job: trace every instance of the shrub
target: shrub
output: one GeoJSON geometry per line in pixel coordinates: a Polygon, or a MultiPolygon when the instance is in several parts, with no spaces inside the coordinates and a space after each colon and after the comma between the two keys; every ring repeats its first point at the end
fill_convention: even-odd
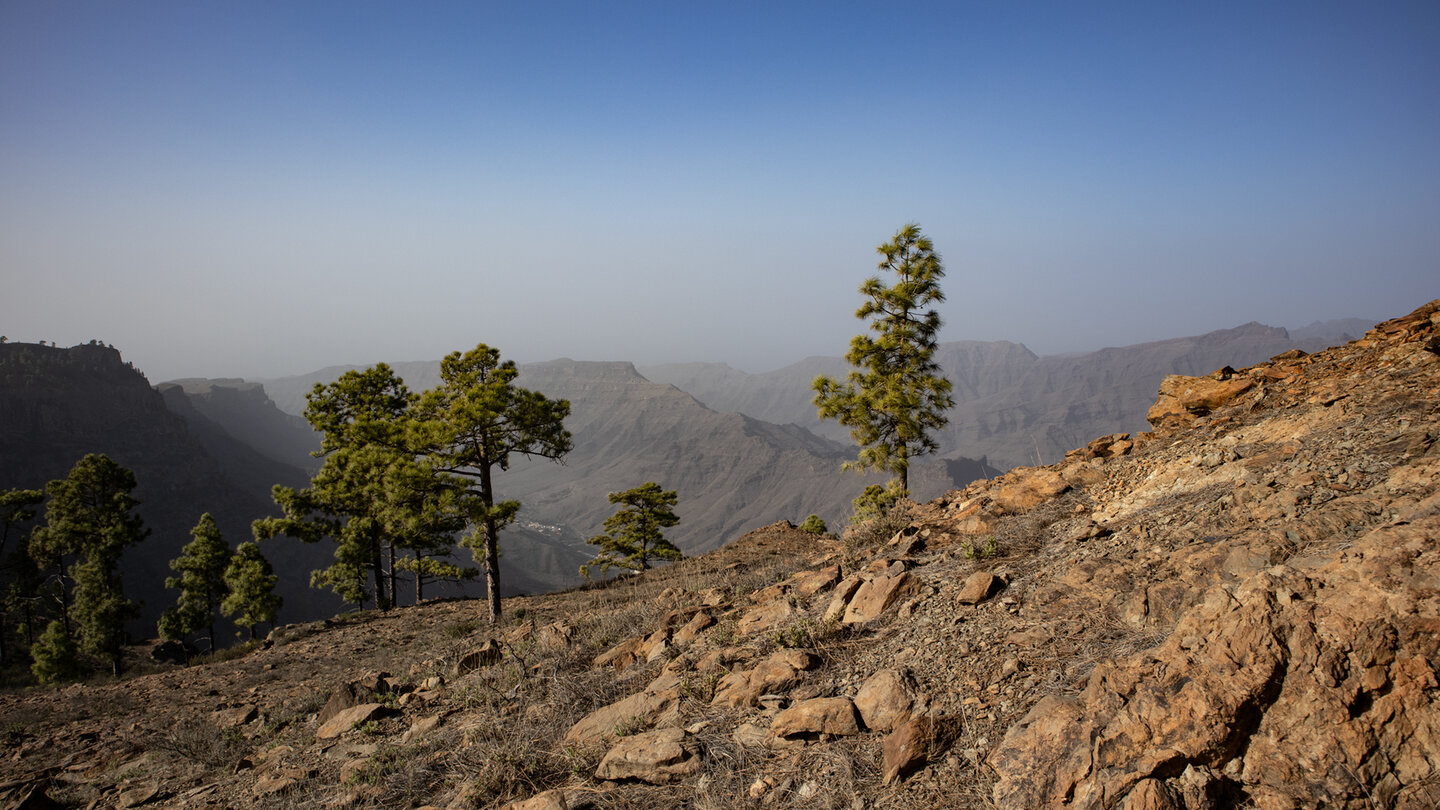
{"type": "Polygon", "coordinates": [[[828,532],[828,528],[824,521],[816,514],[811,513],[799,527],[803,531],[819,536],[824,535],[828,532]]]}
{"type": "Polygon", "coordinates": [[[969,560],[988,559],[1000,556],[1001,550],[995,536],[990,535],[982,543],[971,540],[965,543],[964,557],[969,560]]]}
{"type": "Polygon", "coordinates": [[[63,622],[57,619],[50,622],[42,636],[38,639],[31,649],[32,663],[31,672],[41,685],[49,685],[77,678],[80,672],[76,654],[76,646],[67,633],[63,622]]]}

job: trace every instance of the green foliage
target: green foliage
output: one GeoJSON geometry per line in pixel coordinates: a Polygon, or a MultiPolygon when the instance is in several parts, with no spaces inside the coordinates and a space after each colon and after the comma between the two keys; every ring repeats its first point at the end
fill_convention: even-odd
{"type": "Polygon", "coordinates": [[[10,489],[0,491],[0,557],[2,557],[13,528],[34,519],[38,514],[37,508],[44,500],[44,491],[32,489],[10,489]]]}
{"type": "Polygon", "coordinates": [[[157,631],[160,638],[170,641],[183,641],[186,632],[183,619],[177,607],[171,606],[164,610],[157,624],[157,631]]]}
{"type": "Polygon", "coordinates": [[[775,630],[771,638],[778,648],[804,648],[814,646],[813,625],[809,619],[802,619],[775,630]]]}
{"type": "Polygon", "coordinates": [[[614,737],[621,738],[633,735],[639,733],[645,729],[647,724],[644,718],[637,716],[632,716],[627,719],[619,723],[614,727],[613,731],[614,737]]]}
{"type": "Polygon", "coordinates": [[[963,555],[967,560],[988,559],[1000,556],[1001,550],[995,536],[990,535],[982,542],[978,543],[972,540],[966,541],[963,555]]]}
{"type": "Polygon", "coordinates": [[[860,450],[857,460],[847,465],[860,470],[877,469],[895,474],[900,494],[908,494],[908,468],[911,459],[937,450],[933,434],[946,424],[945,412],[952,407],[951,387],[932,358],[941,321],[937,311],[925,307],[945,300],[938,284],[945,272],[930,240],[922,235],[917,224],[909,224],[876,250],[883,256],[878,269],[896,274],[895,284],[887,287],[878,276],[867,279],[859,289],[867,299],[855,314],[862,320],[869,319],[873,336],[862,334],[852,339],[846,358],[855,368],[843,383],[822,375],[812,383],[820,418],[834,419],[848,427],[860,450]]]}
{"type": "Polygon", "coordinates": [[[458,503],[475,530],[460,542],[474,552],[485,571],[491,623],[500,621],[499,531],[515,519],[521,505],[516,501],[498,501],[494,478],[495,469],[508,470],[511,454],[560,460],[572,447],[572,437],[563,424],[571,409],[567,400],[554,400],[514,384],[519,372],[513,361],[501,361],[499,350],[481,344],[467,353],[454,352],[441,361],[441,384],[423,395],[417,408],[417,432],[429,462],[442,474],[468,482],[455,488],[463,496],[458,503]]]}
{"type": "Polygon", "coordinates": [[[79,673],[76,648],[61,620],[57,619],[50,622],[45,631],[31,648],[32,663],[31,670],[37,682],[43,685],[49,685],[75,679],[79,673]]]}
{"type": "Polygon", "coordinates": [[[44,491],[31,489],[12,489],[0,491],[0,583],[5,584],[0,590],[0,665],[9,660],[7,636],[11,623],[9,616],[17,611],[25,615],[25,626],[29,627],[40,580],[37,570],[29,553],[28,540],[23,538],[6,554],[12,531],[34,519],[38,514],[37,508],[44,500],[44,491]]]}
{"type": "Polygon", "coordinates": [[[138,503],[130,494],[137,484],[132,473],[102,454],[89,454],[76,463],[66,478],[50,482],[47,487],[46,525],[32,533],[30,551],[37,564],[55,571],[59,584],[62,630],[74,624],[82,650],[108,661],[118,675],[125,621],[138,615],[138,606],[124,598],[118,563],[124,550],[150,534],[133,510],[138,503]],[[65,580],[73,579],[73,606],[66,603],[65,580]],[[71,566],[67,561],[78,554],[84,559],[71,566]]]}
{"type": "Polygon", "coordinates": [[[398,559],[395,564],[396,569],[409,572],[415,578],[416,588],[416,603],[423,601],[424,584],[428,582],[459,582],[472,580],[479,576],[479,570],[471,567],[465,567],[417,552],[417,556],[398,559]]]}
{"type": "Polygon", "coordinates": [[[851,524],[858,524],[866,521],[884,518],[891,512],[904,495],[897,481],[892,480],[884,486],[876,484],[868,485],[862,494],[852,501],[852,509],[851,524]]]}
{"type": "Polygon", "coordinates": [[[828,528],[824,521],[816,514],[811,513],[799,527],[803,531],[816,535],[824,535],[828,533],[828,528]]]}
{"type": "Polygon", "coordinates": [[[467,519],[453,485],[422,457],[413,410],[419,399],[385,363],[361,371],[349,371],[329,385],[317,385],[307,396],[306,418],[322,436],[323,467],[303,490],[275,487],[274,498],[284,517],[255,521],[254,530],[260,540],[283,534],[312,543],[328,538],[336,541],[335,562],[328,568],[312,573],[311,585],[331,589],[347,601],[362,607],[369,598],[382,610],[397,601],[395,570],[386,571],[385,562],[401,547],[426,555],[445,554],[453,547],[452,535],[464,528],[467,519]]]}
{"type": "Polygon", "coordinates": [[[137,618],[139,614],[139,605],[124,597],[119,574],[102,559],[88,558],[75,566],[74,615],[79,631],[80,648],[84,652],[109,662],[113,673],[118,675],[122,649],[125,637],[124,626],[127,621],[137,618]]]}
{"type": "Polygon", "coordinates": [[[497,501],[493,478],[495,467],[506,471],[512,454],[559,459],[571,448],[570,434],[562,428],[570,404],[513,385],[518,372],[513,362],[501,362],[499,352],[482,344],[467,353],[454,352],[441,362],[441,385],[419,397],[411,392],[386,364],[347,373],[330,385],[317,385],[308,396],[306,418],[322,435],[323,466],[305,489],[274,488],[274,498],[284,517],[256,521],[254,528],[258,540],[284,534],[309,542],[332,538],[337,544],[334,565],[312,574],[311,585],[328,588],[361,607],[371,597],[382,610],[397,601],[397,571],[408,571],[415,577],[417,602],[427,580],[468,578],[470,571],[440,559],[452,553],[455,535],[470,526],[472,532],[461,541],[484,560],[492,621],[499,618],[498,533],[518,514],[519,502],[497,501]]]}
{"type": "Polygon", "coordinates": [[[252,640],[256,637],[255,626],[262,622],[274,623],[284,600],[273,591],[279,579],[267,559],[263,556],[258,543],[247,541],[237,548],[223,574],[227,593],[220,606],[223,613],[234,618],[236,625],[247,629],[252,640]]]}
{"type": "Polygon", "coordinates": [[[679,519],[672,510],[679,500],[675,491],[665,491],[655,482],[646,482],[640,486],[609,495],[609,503],[622,505],[620,509],[603,523],[607,532],[586,541],[601,548],[601,553],[581,568],[582,574],[588,576],[590,566],[598,566],[602,572],[614,567],[637,571],[648,570],[650,559],[665,560],[680,560],[684,554],[665,538],[662,529],[677,526],[679,519]]]}
{"type": "Polygon", "coordinates": [[[182,548],[181,556],[169,562],[171,569],[179,573],[180,577],[170,577],[165,580],[166,587],[181,590],[173,615],[169,609],[165,614],[174,617],[168,620],[162,616],[161,637],[183,639],[184,635],[207,629],[211,653],[217,648],[214,629],[215,617],[228,591],[224,576],[232,556],[231,550],[222,537],[218,525],[209,513],[204,513],[192,531],[192,541],[182,548]]]}

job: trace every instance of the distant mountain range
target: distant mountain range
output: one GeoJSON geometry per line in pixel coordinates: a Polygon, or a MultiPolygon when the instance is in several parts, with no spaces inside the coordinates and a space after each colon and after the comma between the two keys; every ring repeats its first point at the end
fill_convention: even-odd
{"type": "MultiPolygon", "coordinates": [[[[818,513],[836,530],[844,525],[851,499],[871,480],[838,470],[855,452],[842,427],[817,420],[809,384],[818,373],[844,377],[849,368],[841,358],[811,358],[776,371],[755,375],[714,363],[636,367],[629,363],[560,360],[522,366],[519,384],[571,402],[575,447],[563,463],[519,461],[499,479],[501,495],[524,503],[519,523],[502,536],[502,580],[507,594],[557,589],[578,582],[578,567],[594,550],[584,542],[613,510],[606,495],[651,480],[678,491],[681,523],[667,534],[689,553],[712,549],[756,526],[818,513]]],[[[302,487],[317,466],[318,438],[298,415],[312,386],[336,379],[348,366],[276,380],[188,379],[152,386],[111,347],[91,345],[66,348],[0,343],[0,487],[41,487],[89,452],[105,452],[137,474],[142,515],[155,534],[124,559],[127,593],[146,602],[138,634],[153,633],[154,619],[175,596],[160,585],[201,512],[212,512],[232,544],[248,539],[251,520],[273,512],[268,490],[276,483],[302,487]]],[[[1194,337],[1066,355],[1038,356],[1016,343],[953,342],[941,345],[937,358],[954,387],[956,404],[938,456],[917,464],[911,478],[918,499],[926,499],[1016,465],[1050,462],[1100,434],[1146,430],[1144,415],[1164,374],[1200,374],[1225,365],[1241,367],[1293,348],[1316,350],[1361,335],[1371,323],[1354,319],[1314,324],[1292,332],[1255,323],[1194,337]]],[[[315,618],[339,609],[338,599],[308,587],[309,571],[329,564],[332,547],[276,538],[263,546],[282,577],[286,621],[315,618]]],[[[438,384],[439,361],[391,364],[416,392],[438,384]]]]}
{"type": "MultiPolygon", "coordinates": [[[[1356,318],[1310,324],[1292,334],[1285,329],[1253,323],[1201,335],[1073,354],[1038,356],[1018,343],[965,341],[941,344],[936,359],[952,384],[956,407],[949,415],[949,427],[940,438],[939,456],[977,458],[1001,468],[1057,462],[1068,451],[1100,435],[1148,430],[1144,417],[1162,378],[1168,374],[1203,374],[1226,365],[1242,368],[1293,348],[1315,351],[1354,339],[1374,324],[1356,318]]],[[[841,358],[814,357],[772,372],[751,375],[722,364],[693,363],[647,366],[639,370],[650,380],[674,384],[716,410],[733,411],[779,424],[794,423],[822,437],[847,442],[847,432],[835,423],[817,419],[810,382],[819,374],[843,378],[850,368],[841,358]]]]}

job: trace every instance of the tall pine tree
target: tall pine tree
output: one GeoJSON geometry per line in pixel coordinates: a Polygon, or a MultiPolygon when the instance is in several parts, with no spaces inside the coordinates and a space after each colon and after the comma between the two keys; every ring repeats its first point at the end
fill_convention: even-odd
{"type": "Polygon", "coordinates": [[[236,549],[223,575],[227,593],[221,604],[221,611],[228,616],[234,616],[235,625],[248,629],[251,641],[256,637],[256,625],[263,622],[274,623],[283,604],[282,598],[274,592],[278,577],[256,542],[246,541],[236,549]]]}
{"type": "Polygon", "coordinates": [[[463,480],[464,510],[474,530],[460,542],[471,549],[484,567],[491,623],[500,621],[499,532],[514,519],[520,508],[519,501],[498,501],[494,473],[508,469],[512,454],[560,460],[572,447],[572,437],[562,424],[571,411],[568,401],[550,399],[514,384],[519,372],[513,361],[501,361],[499,350],[481,344],[467,353],[452,352],[441,362],[441,385],[425,393],[417,408],[429,457],[438,472],[463,480]]]}
{"type": "Polygon", "coordinates": [[[165,587],[181,591],[176,605],[166,611],[167,618],[161,617],[161,637],[178,639],[204,629],[208,632],[209,648],[212,654],[216,648],[215,620],[227,591],[224,574],[229,564],[232,553],[213,517],[206,512],[192,530],[192,541],[182,548],[181,555],[169,564],[180,576],[166,578],[165,587]]]}
{"type": "MultiPolygon", "coordinates": [[[[11,625],[10,613],[17,608],[24,609],[32,595],[29,590],[34,587],[33,564],[28,551],[28,539],[23,539],[12,546],[10,542],[12,534],[21,537],[22,527],[38,515],[38,506],[45,500],[42,490],[11,489],[0,491],[0,666],[8,661],[10,653],[7,638],[11,625]]],[[[27,632],[30,623],[27,616],[27,632]]]]}
{"type": "Polygon", "coordinates": [[[124,597],[118,566],[123,551],[150,534],[134,511],[139,502],[130,494],[136,486],[135,475],[103,454],[89,454],[76,463],[66,478],[50,482],[47,486],[46,524],[32,534],[30,550],[38,565],[55,571],[59,594],[61,627],[69,638],[78,637],[79,648],[108,662],[118,675],[125,622],[138,614],[138,606],[124,597]],[[68,582],[73,582],[73,599],[66,596],[68,582]],[[72,566],[66,561],[77,555],[82,559],[72,566]]]}
{"type": "Polygon", "coordinates": [[[372,596],[378,608],[390,608],[393,586],[387,580],[386,558],[389,540],[385,532],[387,494],[395,471],[415,462],[408,443],[408,413],[416,398],[388,365],[382,363],[363,371],[348,371],[330,385],[317,385],[307,396],[306,420],[322,435],[321,454],[326,460],[307,488],[299,490],[276,486],[273,493],[284,517],[258,520],[254,525],[255,537],[264,540],[282,533],[312,543],[328,538],[337,542],[334,564],[312,574],[312,586],[328,588],[359,607],[372,596]]]}
{"type": "Polygon", "coordinates": [[[812,382],[820,418],[834,419],[848,428],[860,449],[857,460],[846,465],[861,470],[876,469],[894,474],[891,492],[900,498],[909,495],[908,469],[912,459],[938,449],[932,434],[946,426],[946,411],[953,407],[950,385],[933,359],[941,318],[930,305],[945,301],[938,283],[945,273],[939,256],[916,224],[906,225],[877,250],[883,257],[878,269],[894,274],[895,282],[889,286],[877,275],[866,280],[859,289],[866,298],[855,317],[868,321],[871,333],[853,337],[846,359],[855,368],[843,383],[822,375],[812,382]]]}

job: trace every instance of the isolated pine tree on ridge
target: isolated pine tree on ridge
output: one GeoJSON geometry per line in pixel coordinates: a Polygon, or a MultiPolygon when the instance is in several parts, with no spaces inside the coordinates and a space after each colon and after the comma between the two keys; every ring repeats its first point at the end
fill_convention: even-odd
{"type": "Polygon", "coordinates": [[[878,267],[897,276],[893,286],[887,286],[878,275],[865,280],[859,290],[867,299],[855,316],[868,321],[872,335],[862,334],[853,338],[846,358],[855,368],[843,383],[823,375],[812,382],[820,418],[834,419],[848,428],[860,449],[857,460],[846,464],[847,468],[863,470],[876,469],[894,474],[892,494],[899,498],[909,495],[908,472],[911,459],[938,450],[933,434],[947,424],[946,411],[952,407],[951,384],[942,375],[933,355],[942,318],[930,305],[945,301],[939,283],[945,272],[931,241],[912,222],[898,231],[892,240],[876,248],[883,258],[878,267]]]}
{"type": "Polygon", "coordinates": [[[626,491],[609,494],[609,502],[621,505],[621,509],[604,522],[606,533],[587,540],[589,544],[600,546],[602,552],[580,568],[582,575],[588,576],[590,566],[595,565],[604,571],[612,567],[624,568],[638,572],[648,570],[650,560],[678,560],[683,558],[682,552],[665,538],[661,530],[679,524],[679,519],[672,510],[678,501],[676,490],[664,491],[657,483],[648,482],[626,491]]]}

